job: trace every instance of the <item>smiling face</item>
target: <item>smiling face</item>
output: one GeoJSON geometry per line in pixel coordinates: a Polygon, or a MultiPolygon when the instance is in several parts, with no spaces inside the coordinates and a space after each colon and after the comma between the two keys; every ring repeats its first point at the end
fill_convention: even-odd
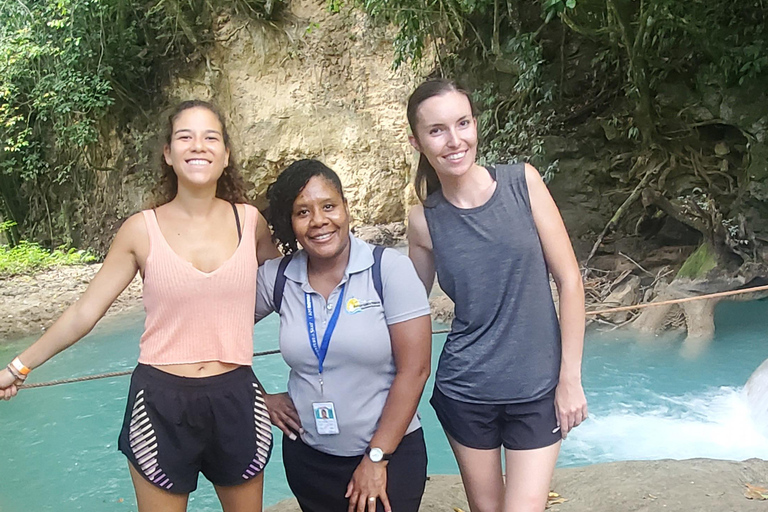
{"type": "Polygon", "coordinates": [[[299,244],[304,248],[310,259],[332,260],[342,255],[349,246],[349,212],[346,203],[334,185],[322,176],[312,176],[294,201],[291,219],[293,231],[299,244]]]}
{"type": "Polygon", "coordinates": [[[223,127],[216,114],[207,108],[201,107],[194,107],[182,111],[174,118],[170,142],[164,149],[164,158],[167,164],[172,167],[179,180],[179,184],[184,183],[188,185],[197,186],[215,185],[229,161],[230,152],[224,140],[223,127]]]}
{"type": "Polygon", "coordinates": [[[417,121],[413,135],[409,139],[414,148],[425,156],[440,177],[462,176],[475,164],[478,140],[477,133],[477,123],[472,114],[472,108],[466,94],[452,90],[439,95],[430,97],[420,104],[417,111],[417,121]]]}

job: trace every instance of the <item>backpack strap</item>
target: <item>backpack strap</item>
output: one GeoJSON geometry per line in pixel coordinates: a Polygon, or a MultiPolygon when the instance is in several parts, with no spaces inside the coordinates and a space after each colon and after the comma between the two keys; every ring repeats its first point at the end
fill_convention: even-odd
{"type": "Polygon", "coordinates": [[[279,314],[281,306],[286,279],[285,273],[286,269],[294,254],[291,253],[283,257],[279,264],[275,280],[275,283],[273,291],[273,301],[274,311],[279,314]]]}
{"type": "Polygon", "coordinates": [[[381,265],[382,255],[384,251],[384,246],[375,245],[373,251],[374,262],[372,269],[372,276],[374,287],[378,295],[383,306],[384,302],[381,269],[381,265]]]}

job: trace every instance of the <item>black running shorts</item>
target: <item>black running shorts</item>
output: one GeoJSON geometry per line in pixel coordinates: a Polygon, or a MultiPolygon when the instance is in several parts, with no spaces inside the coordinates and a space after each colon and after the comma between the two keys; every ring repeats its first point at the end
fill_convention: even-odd
{"type": "Polygon", "coordinates": [[[552,445],[561,439],[560,429],[557,423],[554,400],[555,390],[553,389],[541,398],[530,402],[506,404],[478,404],[459,401],[447,397],[435,386],[433,395],[430,401],[445,432],[463,446],[476,449],[495,449],[503,444],[506,449],[515,450],[526,450],[540,448],[552,445]]]}
{"type": "Polygon", "coordinates": [[[136,470],[155,486],[173,493],[185,494],[196,490],[199,471],[216,486],[231,486],[241,484],[258,475],[264,468],[271,454],[272,442],[271,425],[260,387],[250,367],[244,366],[223,374],[204,378],[189,378],[172,375],[151,366],[139,364],[132,374],[128,403],[118,446],[136,470]]]}

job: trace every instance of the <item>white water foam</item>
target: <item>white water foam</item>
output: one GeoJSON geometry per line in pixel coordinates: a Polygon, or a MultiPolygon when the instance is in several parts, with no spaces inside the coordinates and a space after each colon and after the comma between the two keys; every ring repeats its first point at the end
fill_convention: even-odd
{"type": "Polygon", "coordinates": [[[760,365],[752,375],[745,386],[745,391],[752,419],[755,424],[764,435],[768,436],[768,359],[760,365]]]}
{"type": "Polygon", "coordinates": [[[647,403],[617,403],[615,409],[605,414],[592,414],[589,420],[573,431],[563,446],[564,464],[573,465],[624,460],[709,458],[735,460],[742,460],[755,457],[768,459],[768,438],[761,434],[761,428],[753,422],[744,389],[724,387],[708,393],[675,397],[656,396],[656,406],[651,406],[647,403]],[[642,415],[631,411],[646,410],[642,415]]]}

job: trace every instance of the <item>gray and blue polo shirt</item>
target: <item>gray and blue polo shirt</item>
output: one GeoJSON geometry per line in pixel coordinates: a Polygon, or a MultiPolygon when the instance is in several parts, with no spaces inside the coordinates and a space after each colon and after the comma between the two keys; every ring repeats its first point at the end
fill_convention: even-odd
{"type": "MultiPolygon", "coordinates": [[[[288,391],[299,414],[304,432],[302,439],[308,445],[325,453],[341,456],[355,456],[363,453],[376,429],[395,374],[395,368],[388,326],[429,314],[430,310],[425,290],[409,258],[391,249],[382,253],[381,271],[385,309],[375,289],[372,278],[373,246],[350,235],[350,257],[343,279],[326,300],[312,289],[308,281],[306,253],[302,250],[295,254],[285,270],[286,279],[280,314],[280,351],[290,368],[288,391]],[[310,345],[306,317],[305,292],[310,294],[314,309],[318,340],[322,340],[328,322],[338,301],[343,300],[341,312],[331,338],[323,369],[323,393],[320,389],[317,358],[310,345]],[[319,435],[315,430],[312,402],[334,402],[340,433],[336,435],[319,435]],[[340,297],[341,286],[345,283],[344,296],[340,297]]],[[[273,291],[280,258],[266,262],[259,270],[257,291],[256,320],[260,319],[274,311],[273,291]]],[[[410,433],[421,426],[415,415],[405,433],[410,433]]]]}

